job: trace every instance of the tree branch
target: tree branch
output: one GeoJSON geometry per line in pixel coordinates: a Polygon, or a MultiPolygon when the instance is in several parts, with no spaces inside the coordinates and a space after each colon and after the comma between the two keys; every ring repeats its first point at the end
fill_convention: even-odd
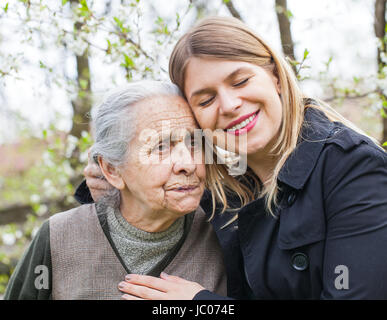
{"type": "MultiPolygon", "coordinates": [[[[287,0],[275,0],[275,8],[278,22],[280,31],[280,35],[282,48],[284,55],[294,61],[295,61],[294,44],[292,37],[290,20],[288,14],[287,4],[287,0]]],[[[292,66],[294,71],[297,72],[295,66],[292,66]]]]}
{"type": "MultiPolygon", "coordinates": [[[[376,37],[380,40],[380,45],[377,50],[378,75],[379,73],[381,76],[386,65],[385,61],[383,60],[383,56],[387,54],[387,43],[385,39],[386,34],[386,12],[387,8],[386,4],[386,0],[375,0],[375,7],[374,28],[376,37]]],[[[383,142],[387,140],[387,117],[382,118],[383,128],[383,138],[382,136],[383,142]]],[[[383,101],[387,101],[387,96],[383,94],[383,92],[380,87],[380,93],[383,101]]],[[[387,113],[387,107],[382,106],[382,107],[387,113]]]]}
{"type": "Polygon", "coordinates": [[[231,0],[227,0],[229,1],[223,1],[228,9],[232,16],[242,21],[244,21],[243,20],[240,14],[236,8],[231,0]]]}
{"type": "MultiPolygon", "coordinates": [[[[0,225],[3,225],[13,223],[21,223],[26,221],[27,215],[33,213],[34,211],[31,205],[27,204],[16,204],[0,209],[0,225]]],[[[47,200],[40,203],[42,205],[46,205],[48,209],[47,212],[42,215],[42,217],[47,217],[54,212],[58,212],[67,210],[75,206],[72,204],[68,204],[65,198],[59,198],[57,199],[47,200]]]]}
{"type": "Polygon", "coordinates": [[[351,95],[344,95],[342,96],[336,95],[326,98],[323,99],[323,101],[328,102],[338,99],[352,99],[350,100],[360,99],[366,97],[371,94],[376,93],[378,93],[378,90],[375,90],[367,92],[361,94],[355,95],[349,96],[351,95]]]}

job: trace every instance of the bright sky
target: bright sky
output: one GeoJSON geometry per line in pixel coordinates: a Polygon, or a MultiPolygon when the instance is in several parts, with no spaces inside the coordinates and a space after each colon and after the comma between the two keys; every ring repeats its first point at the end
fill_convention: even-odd
{"type": "MultiPolygon", "coordinates": [[[[307,65],[313,67],[304,74],[315,75],[324,69],[324,64],[332,55],[331,74],[342,79],[350,79],[355,76],[360,77],[374,74],[376,69],[376,41],[373,28],[373,0],[288,0],[288,6],[293,15],[292,22],[292,33],[296,46],[296,56],[301,58],[306,48],[310,53],[307,65]]],[[[68,130],[70,125],[71,113],[69,94],[53,83],[55,79],[47,78],[45,73],[31,65],[39,65],[39,59],[50,65],[59,65],[71,77],[74,73],[74,59],[51,48],[42,49],[22,43],[12,36],[12,30],[19,27],[15,21],[4,19],[0,15],[0,60],[2,59],[1,52],[12,53],[24,52],[23,56],[17,58],[22,62],[19,74],[22,80],[7,78],[5,83],[0,81],[0,143],[17,139],[14,124],[17,120],[7,110],[15,110],[31,121],[38,132],[54,119],[58,128],[68,130]]],[[[271,45],[280,50],[280,41],[277,21],[273,7],[275,0],[233,0],[234,4],[250,27],[254,29],[271,45]]],[[[156,8],[162,17],[175,16],[177,8],[182,12],[186,2],[181,0],[168,0],[168,6],[165,5],[165,0],[142,0],[144,4],[144,17],[149,13],[149,2],[156,8]]],[[[96,80],[93,87],[95,91],[102,92],[113,85],[100,58],[92,60],[92,69],[96,80]]],[[[308,93],[320,96],[324,93],[318,84],[312,81],[304,81],[303,86],[308,93]]],[[[206,1],[214,14],[229,15],[227,9],[218,1],[206,1]]],[[[193,19],[193,12],[183,21],[182,30],[186,29],[193,19]]],[[[120,74],[119,70],[111,68],[110,72],[120,74]]],[[[163,63],[167,64],[167,53],[163,63]]]]}

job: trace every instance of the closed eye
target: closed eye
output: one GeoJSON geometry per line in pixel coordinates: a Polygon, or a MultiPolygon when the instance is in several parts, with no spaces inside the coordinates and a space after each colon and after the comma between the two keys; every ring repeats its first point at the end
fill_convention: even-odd
{"type": "Polygon", "coordinates": [[[169,150],[170,146],[169,143],[162,142],[160,143],[152,149],[152,152],[155,153],[163,153],[169,150]]]}
{"type": "Polygon", "coordinates": [[[249,78],[247,78],[235,84],[233,84],[233,87],[236,87],[241,86],[246,83],[248,82],[249,78]]]}
{"type": "Polygon", "coordinates": [[[209,104],[210,102],[211,104],[211,102],[214,98],[215,97],[211,97],[211,98],[203,102],[199,103],[199,105],[204,107],[205,106],[209,104]]]}
{"type": "Polygon", "coordinates": [[[192,149],[196,150],[202,147],[203,143],[203,141],[204,137],[201,136],[199,137],[187,135],[186,139],[185,137],[185,142],[186,146],[190,149],[192,149]]]}

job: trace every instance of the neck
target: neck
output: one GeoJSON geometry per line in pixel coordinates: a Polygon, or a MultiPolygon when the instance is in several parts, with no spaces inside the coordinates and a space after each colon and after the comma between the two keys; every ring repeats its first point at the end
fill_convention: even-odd
{"type": "Polygon", "coordinates": [[[272,176],[275,166],[278,160],[278,158],[274,156],[271,156],[259,154],[251,154],[253,155],[248,155],[247,158],[248,165],[253,172],[255,173],[262,183],[264,186],[269,181],[272,176]]]}
{"type": "Polygon", "coordinates": [[[133,226],[141,230],[149,232],[161,232],[167,230],[176,220],[179,216],[167,210],[154,210],[148,207],[144,204],[140,203],[134,199],[125,195],[125,192],[121,192],[121,198],[120,211],[123,217],[133,226]]]}

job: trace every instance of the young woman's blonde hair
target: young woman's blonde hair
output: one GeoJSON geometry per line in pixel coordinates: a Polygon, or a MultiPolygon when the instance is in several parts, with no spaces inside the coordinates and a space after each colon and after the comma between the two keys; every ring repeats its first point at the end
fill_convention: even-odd
{"type": "Polygon", "coordinates": [[[293,71],[290,66],[283,57],[279,55],[256,34],[242,22],[235,18],[217,17],[210,17],[201,21],[183,36],[176,45],[172,53],[169,63],[169,71],[171,80],[180,87],[181,91],[185,93],[185,73],[187,65],[191,57],[213,58],[248,62],[262,67],[272,72],[279,80],[283,113],[282,123],[278,134],[278,138],[271,150],[271,154],[277,159],[275,167],[268,182],[255,184],[259,189],[252,189],[239,179],[229,176],[224,165],[207,166],[208,187],[212,193],[214,206],[216,201],[223,203],[223,213],[227,206],[227,190],[235,192],[239,196],[242,206],[258,197],[265,197],[267,210],[274,215],[274,209],[277,205],[277,196],[279,189],[277,182],[278,175],[285,162],[296,147],[304,119],[304,111],[306,107],[315,107],[323,111],[331,121],[339,121],[359,132],[364,133],[326,104],[319,102],[319,106],[311,105],[304,105],[304,96],[299,87],[293,71]]]}

